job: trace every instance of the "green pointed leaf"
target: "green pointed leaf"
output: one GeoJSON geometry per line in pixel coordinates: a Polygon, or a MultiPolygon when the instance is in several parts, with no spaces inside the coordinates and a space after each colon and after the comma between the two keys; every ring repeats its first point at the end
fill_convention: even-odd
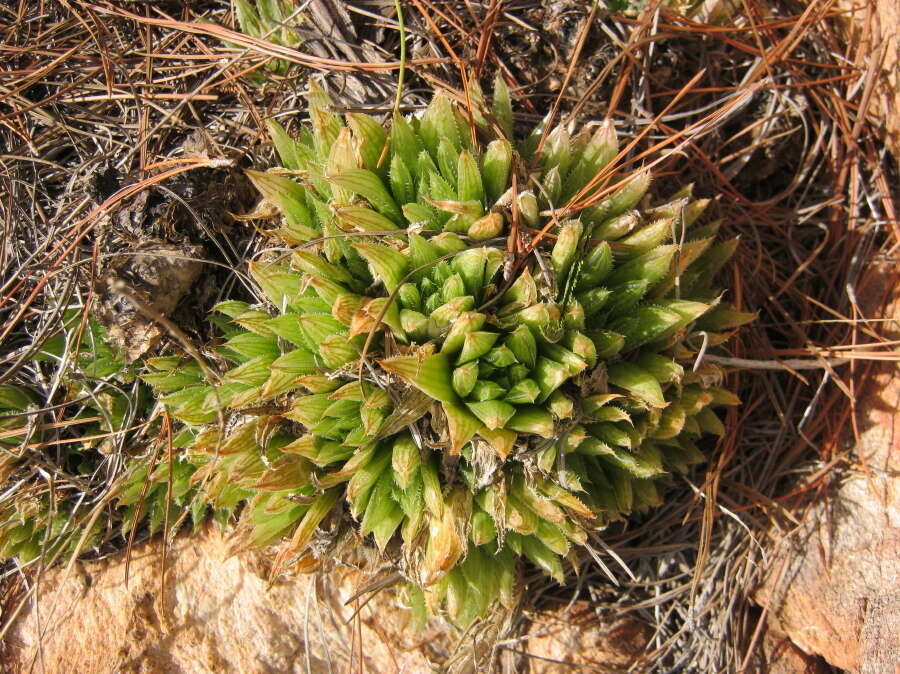
{"type": "Polygon", "coordinates": [[[329,314],[318,313],[299,316],[297,320],[309,346],[314,349],[328,337],[334,334],[347,335],[347,328],[329,314]]]}
{"type": "Polygon", "coordinates": [[[563,341],[563,345],[570,351],[586,362],[589,367],[594,367],[598,359],[597,350],[593,341],[586,335],[581,332],[574,330],[568,330],[565,335],[563,341]]]}
{"type": "Polygon", "coordinates": [[[605,310],[605,315],[614,318],[632,311],[646,294],[649,288],[649,282],[645,279],[635,281],[627,282],[613,288],[607,302],[604,306],[605,310]]]}
{"type": "Polygon", "coordinates": [[[473,390],[478,380],[479,372],[478,361],[472,361],[461,366],[454,368],[452,376],[452,383],[454,391],[461,397],[468,397],[473,390]]]}
{"type": "Polygon", "coordinates": [[[474,545],[479,546],[485,545],[490,542],[496,539],[497,532],[493,520],[489,514],[483,510],[478,509],[473,512],[471,522],[470,537],[474,545]]]}
{"type": "Polygon", "coordinates": [[[557,126],[547,135],[541,158],[541,162],[546,171],[552,167],[556,167],[561,175],[565,175],[568,171],[571,159],[571,138],[567,130],[562,126],[557,126]]]}
{"type": "Polygon", "coordinates": [[[601,461],[611,465],[633,477],[644,479],[655,477],[665,472],[661,462],[662,458],[659,450],[647,441],[635,452],[616,450],[600,457],[601,461]]]}
{"type": "Polygon", "coordinates": [[[569,270],[575,258],[580,240],[583,232],[583,224],[577,220],[571,220],[564,223],[558,231],[557,240],[551,252],[550,259],[557,277],[557,283],[561,288],[564,284],[569,270]]]}
{"type": "Polygon", "coordinates": [[[400,323],[403,331],[416,340],[422,340],[427,339],[428,333],[427,327],[428,325],[428,318],[423,314],[417,311],[405,309],[400,311],[400,323]]]}
{"type": "Polygon", "coordinates": [[[451,232],[444,232],[431,238],[430,243],[436,248],[440,255],[446,255],[450,253],[454,253],[466,250],[469,246],[458,234],[451,232]]]}
{"type": "Polygon", "coordinates": [[[359,252],[370,265],[373,275],[382,280],[388,292],[393,292],[401,283],[409,270],[407,257],[397,250],[385,245],[373,243],[353,243],[353,248],[359,252]]]}
{"type": "Polygon", "coordinates": [[[225,342],[223,346],[239,354],[242,358],[247,360],[263,355],[270,356],[274,359],[280,355],[280,351],[277,342],[274,338],[247,332],[236,335],[225,342]]]}
{"type": "Polygon", "coordinates": [[[450,100],[444,93],[439,91],[434,97],[425,112],[421,121],[420,128],[425,145],[432,155],[437,156],[439,141],[446,138],[457,152],[461,149],[461,142],[459,130],[450,100]],[[425,127],[429,127],[433,131],[427,131],[425,127]],[[426,138],[426,137],[432,133],[434,137],[426,138]]]}
{"type": "Polygon", "coordinates": [[[538,401],[546,400],[549,395],[571,377],[570,372],[568,367],[548,358],[542,356],[537,359],[533,377],[539,386],[541,394],[538,401]]]}
{"type": "Polygon", "coordinates": [[[529,226],[537,228],[540,224],[540,211],[537,199],[533,192],[528,189],[519,193],[517,197],[517,204],[520,215],[529,226]]]}
{"type": "Polygon", "coordinates": [[[222,313],[232,318],[233,318],[243,313],[249,309],[249,305],[245,302],[235,301],[223,301],[214,305],[210,311],[222,313]]]}
{"type": "Polygon", "coordinates": [[[302,170],[312,157],[311,149],[290,137],[283,127],[275,119],[271,119],[266,121],[269,133],[283,166],[291,170],[302,170]]]}
{"type": "Polygon", "coordinates": [[[484,402],[498,399],[506,392],[504,388],[497,383],[492,381],[482,381],[477,382],[470,395],[470,402],[484,402]]]}
{"type": "Polygon", "coordinates": [[[555,580],[562,585],[565,581],[565,575],[560,558],[535,536],[524,536],[522,539],[522,548],[524,553],[530,561],[543,570],[555,580]]]}
{"type": "Polygon", "coordinates": [[[640,354],[636,361],[636,364],[650,373],[662,384],[668,383],[681,380],[684,374],[684,368],[670,358],[657,354],[650,353],[640,354]]]}
{"type": "Polygon", "coordinates": [[[486,315],[475,312],[463,312],[459,316],[452,324],[441,348],[441,352],[451,356],[455,354],[462,348],[467,334],[479,330],[485,323],[486,315]]]}
{"type": "Polygon", "coordinates": [[[507,140],[494,140],[488,145],[482,160],[482,172],[485,196],[488,204],[495,203],[506,190],[508,186],[512,163],[512,146],[507,140]]]}
{"type": "Polygon", "coordinates": [[[540,389],[537,383],[533,379],[527,378],[519,381],[511,387],[504,399],[509,402],[518,405],[530,404],[535,402],[538,398],[540,394],[540,389]]]}
{"type": "Polygon", "coordinates": [[[447,418],[450,442],[450,454],[458,454],[462,449],[482,427],[483,423],[463,406],[445,401],[442,406],[447,418]]]}
{"type": "Polygon", "coordinates": [[[437,160],[438,165],[441,174],[449,186],[455,190],[457,197],[459,195],[457,183],[458,179],[457,172],[459,160],[459,152],[447,138],[441,138],[438,145],[437,160]]]}
{"type": "Polygon", "coordinates": [[[632,258],[657,248],[665,242],[672,239],[673,231],[673,222],[671,218],[666,218],[654,222],[635,231],[619,241],[618,253],[620,257],[632,258]]]}
{"type": "Polygon", "coordinates": [[[482,202],[484,198],[484,187],[478,165],[468,150],[463,150],[459,155],[456,171],[457,179],[457,190],[458,196],[461,201],[473,201],[482,202]]]}
{"type": "Polygon", "coordinates": [[[359,350],[345,336],[338,334],[330,334],[318,343],[318,350],[322,357],[325,366],[330,369],[337,369],[350,362],[356,360],[359,356],[359,350]]]}
{"type": "Polygon", "coordinates": [[[664,278],[671,268],[672,261],[677,251],[677,247],[673,245],[667,245],[658,247],[630,261],[614,270],[606,282],[610,287],[639,280],[644,281],[651,285],[664,278]]]}
{"type": "Polygon", "coordinates": [[[417,471],[421,462],[421,458],[419,450],[412,438],[407,432],[398,436],[393,443],[392,454],[392,466],[398,486],[402,489],[407,489],[414,473],[417,471]]]}
{"type": "Polygon", "coordinates": [[[612,249],[606,241],[601,241],[588,255],[581,267],[578,278],[578,288],[583,289],[595,288],[603,282],[612,270],[613,262],[612,249]]]}
{"type": "Polygon", "coordinates": [[[339,221],[344,228],[351,231],[355,230],[367,232],[378,232],[395,230],[399,228],[393,221],[373,210],[368,208],[356,206],[343,206],[336,209],[335,213],[339,221]]]}
{"type": "Polygon", "coordinates": [[[403,215],[399,207],[379,176],[370,170],[358,169],[346,169],[338,173],[329,175],[327,179],[332,184],[364,197],[379,212],[398,224],[403,223],[403,215]]]}
{"type": "Polygon", "coordinates": [[[736,311],[726,305],[720,305],[712,309],[698,320],[697,327],[704,330],[715,331],[721,331],[730,330],[752,322],[757,318],[757,313],[752,313],[736,311]]]}
{"type": "Polygon", "coordinates": [[[288,341],[297,346],[306,346],[306,342],[299,325],[298,320],[298,315],[290,313],[266,319],[265,325],[269,332],[288,341]]]}
{"type": "Polygon", "coordinates": [[[724,406],[731,406],[741,404],[741,399],[731,392],[724,389],[714,387],[706,390],[712,397],[711,405],[724,406]]]}
{"type": "Polygon", "coordinates": [[[517,431],[524,433],[535,434],[547,438],[552,437],[555,431],[552,415],[546,410],[539,407],[520,407],[505,425],[508,430],[517,431]]]}
{"type": "MultiPolygon", "coordinates": [[[[461,296],[453,299],[439,306],[431,311],[428,328],[429,334],[432,338],[438,338],[446,328],[459,318],[462,313],[474,309],[474,299],[470,296],[461,296]]],[[[437,295],[435,301],[441,301],[440,295],[437,295]]],[[[426,310],[431,305],[426,302],[426,310]]]]}
{"type": "Polygon", "coordinates": [[[659,306],[650,305],[639,307],[629,314],[611,323],[609,328],[625,336],[625,349],[633,349],[669,335],[682,324],[682,317],[679,313],[659,306]]]}
{"type": "Polygon", "coordinates": [[[619,215],[635,207],[646,193],[651,182],[651,176],[649,171],[643,170],[633,177],[615,192],[613,196],[597,207],[603,214],[605,220],[619,215]]]}
{"type": "Polygon", "coordinates": [[[628,391],[638,398],[657,408],[662,408],[667,405],[659,383],[654,376],[642,368],[630,363],[622,361],[611,365],[608,369],[608,380],[612,384],[628,391]]]}
{"type": "Polygon", "coordinates": [[[711,305],[700,302],[685,300],[662,300],[656,303],[681,315],[682,319],[681,323],[681,327],[685,326],[701,317],[710,310],[711,305]]]}
{"type": "Polygon", "coordinates": [[[387,131],[371,116],[364,113],[347,113],[347,121],[355,139],[357,140],[360,154],[363,160],[364,168],[377,173],[382,168],[378,165],[387,141],[387,131]]]}
{"type": "Polygon", "coordinates": [[[468,228],[467,235],[472,239],[476,241],[483,241],[497,237],[501,235],[503,231],[504,222],[503,217],[500,213],[492,212],[474,221],[468,228]]]}
{"type": "Polygon", "coordinates": [[[505,338],[504,343],[515,356],[518,361],[530,369],[534,367],[537,359],[537,344],[534,337],[529,329],[524,326],[519,326],[505,338]]]}
{"type": "Polygon", "coordinates": [[[477,359],[487,353],[494,345],[500,336],[498,333],[481,331],[473,331],[465,335],[460,355],[457,359],[456,364],[461,365],[477,359]]]}
{"type": "Polygon", "coordinates": [[[301,293],[301,279],[299,275],[289,270],[286,265],[251,262],[248,266],[250,274],[259,285],[266,296],[275,307],[282,310],[297,300],[301,293]]]}
{"type": "Polygon", "coordinates": [[[297,233],[305,231],[308,236],[307,240],[315,237],[318,232],[318,228],[309,209],[306,204],[306,192],[305,188],[293,180],[284,176],[247,169],[246,174],[254,185],[266,199],[281,211],[289,225],[293,227],[297,233]]]}
{"type": "Polygon", "coordinates": [[[397,356],[379,361],[380,365],[386,370],[401,377],[423,392],[436,400],[443,402],[456,402],[458,399],[452,385],[452,376],[449,361],[445,354],[439,353],[421,358],[417,356],[397,356]]]}
{"type": "Polygon", "coordinates": [[[540,350],[543,355],[566,367],[570,376],[575,376],[587,368],[587,362],[577,355],[559,344],[542,344],[540,350]]]}
{"type": "Polygon", "coordinates": [[[393,479],[390,471],[383,471],[368,500],[364,515],[360,524],[360,535],[367,535],[373,533],[380,551],[383,552],[390,538],[404,517],[402,510],[397,502],[392,498],[391,493],[394,487],[393,479]]]}
{"type": "Polygon", "coordinates": [[[349,271],[342,267],[327,261],[320,256],[308,250],[294,250],[292,254],[292,259],[295,265],[303,271],[311,275],[320,277],[326,280],[338,283],[345,283],[351,286],[355,285],[355,279],[349,271]]]}
{"type": "MultiPolygon", "coordinates": [[[[396,203],[411,205],[410,202],[414,202],[416,198],[416,190],[414,181],[412,175],[408,166],[403,159],[400,154],[394,154],[390,162],[389,179],[392,194],[396,203]]],[[[403,210],[407,219],[411,219],[406,212],[404,205],[403,210]]]]}
{"type": "Polygon", "coordinates": [[[283,355],[277,358],[272,362],[270,367],[273,372],[281,372],[297,376],[307,374],[312,374],[317,371],[313,354],[309,351],[303,348],[298,348],[283,355]]]}
{"type": "Polygon", "coordinates": [[[415,132],[410,124],[402,116],[394,114],[391,130],[391,151],[393,155],[401,158],[406,167],[411,171],[417,164],[418,156],[422,152],[423,148],[418,136],[415,132]]]}
{"type": "MultiPolygon", "coordinates": [[[[639,226],[641,223],[641,217],[635,210],[602,222],[596,226],[593,232],[593,237],[607,241],[617,241],[639,226]]],[[[590,211],[586,217],[589,221],[591,217],[596,217],[596,211],[590,211]]]]}
{"type": "Polygon", "coordinates": [[[510,92],[502,76],[498,73],[494,81],[492,108],[491,112],[494,119],[507,139],[513,138],[513,121],[510,92]]]}

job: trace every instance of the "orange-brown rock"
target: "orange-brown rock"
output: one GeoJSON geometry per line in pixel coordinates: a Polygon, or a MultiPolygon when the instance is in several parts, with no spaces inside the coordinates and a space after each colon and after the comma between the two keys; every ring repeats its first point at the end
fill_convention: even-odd
{"type": "MultiPolygon", "coordinates": [[[[355,607],[345,603],[358,589],[354,574],[327,573],[297,576],[269,585],[267,552],[230,554],[229,543],[212,527],[194,536],[180,536],[169,550],[165,594],[160,595],[160,541],[135,546],[126,586],[124,554],[94,563],[75,563],[70,574],[59,568],[42,573],[38,603],[25,602],[6,640],[5,663],[0,661],[0,671],[58,674],[141,673],[201,674],[234,672],[269,673],[362,671],[380,674],[428,672],[440,664],[455,674],[478,672],[464,648],[454,652],[457,635],[436,619],[418,636],[408,629],[409,615],[391,590],[380,592],[362,605],[359,622],[350,621],[355,607]]],[[[528,634],[498,653],[507,671],[547,674],[572,672],[572,665],[609,672],[623,671],[636,662],[650,639],[650,628],[635,619],[621,619],[608,625],[597,619],[587,602],[580,602],[568,611],[540,614],[527,625],[528,634]]],[[[467,634],[479,655],[489,654],[492,634],[467,634]]]]}
{"type": "Polygon", "coordinates": [[[524,642],[527,649],[526,658],[530,674],[553,674],[576,671],[624,672],[637,663],[645,652],[653,633],[651,628],[635,618],[621,618],[608,624],[600,620],[587,602],[577,602],[570,610],[538,615],[530,626],[528,639],[524,642]]]}
{"type": "MultiPolygon", "coordinates": [[[[831,665],[862,674],[900,673],[900,368],[894,363],[885,364],[857,399],[859,439],[847,429],[847,457],[849,465],[840,469],[840,482],[806,512],[800,527],[786,540],[771,564],[769,576],[756,595],[760,602],[769,609],[769,626],[789,637],[804,652],[821,654],[831,665]]],[[[874,277],[864,289],[866,299],[873,303],[886,294],[894,299],[884,316],[900,317],[900,297],[896,296],[896,275],[874,277]]],[[[875,315],[876,307],[868,307],[865,315],[875,315]]],[[[890,336],[897,340],[900,331],[890,336]]]]}
{"type": "Polygon", "coordinates": [[[429,672],[429,661],[446,659],[449,633],[433,626],[417,637],[405,630],[408,613],[401,610],[391,592],[381,593],[361,610],[359,623],[348,622],[354,609],[343,602],[355,591],[351,582],[336,586],[333,576],[303,576],[268,587],[264,560],[258,552],[229,556],[227,541],[212,528],[194,537],[179,537],[170,550],[165,595],[161,599],[159,542],[136,546],[132,557],[129,583],[125,585],[123,555],[96,563],[76,564],[68,578],[62,568],[46,572],[40,582],[39,612],[27,603],[7,639],[12,658],[7,667],[14,672],[40,671],[50,674],[121,672],[202,674],[216,672],[344,672],[360,665],[365,672],[429,672]]]}
{"type": "Polygon", "coordinates": [[[859,465],[828,499],[814,507],[773,565],[773,573],[758,594],[760,601],[770,609],[770,620],[776,629],[788,635],[795,644],[808,653],[819,653],[832,665],[855,672],[894,672],[894,667],[900,667],[900,454],[900,416],[895,411],[900,395],[900,377],[895,376],[879,397],[867,399],[873,406],[866,415],[870,427],[863,431],[858,451],[859,465]]]}
{"type": "Polygon", "coordinates": [[[788,638],[768,631],[763,639],[760,657],[755,664],[758,671],[768,674],[825,674],[832,671],[821,658],[807,654],[794,645],[788,638]]]}

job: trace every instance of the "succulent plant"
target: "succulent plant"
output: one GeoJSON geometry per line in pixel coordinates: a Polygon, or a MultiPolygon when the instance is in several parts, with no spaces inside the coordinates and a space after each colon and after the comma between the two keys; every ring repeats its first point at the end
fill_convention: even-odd
{"type": "MultiPolygon", "coordinates": [[[[298,29],[301,22],[298,16],[301,12],[292,1],[285,0],[233,0],[232,4],[235,17],[240,30],[251,37],[265,40],[284,47],[295,47],[301,40],[298,29]]],[[[272,59],[266,66],[266,70],[276,75],[286,75],[291,64],[287,61],[280,59],[272,59]]],[[[258,73],[253,72],[250,79],[257,82],[264,82],[265,78],[258,73]]]]}
{"type": "Polygon", "coordinates": [[[716,407],[738,403],[715,366],[697,360],[699,349],[715,347],[753,316],[731,310],[711,284],[737,242],[714,243],[719,223],[697,225],[708,200],[693,200],[687,187],[660,205],[648,205],[649,173],[621,176],[607,168],[619,150],[611,124],[571,135],[563,126],[514,142],[509,91],[498,79],[490,111],[476,87],[469,110],[440,93],[419,117],[394,116],[388,128],[364,113],[337,114],[322,87],[310,83],[309,110],[312,126],[293,138],[274,121],[268,127],[284,168],[248,174],[267,202],[280,212],[280,225],[270,233],[282,248],[249,267],[268,301],[262,306],[227,300],[214,308],[223,339],[208,351],[222,372],[210,380],[209,366],[173,355],[150,359],[145,379],[184,427],[175,439],[185,492],[193,484],[199,502],[227,515],[245,501],[242,517],[249,544],[265,545],[290,536],[277,561],[310,564],[336,549],[341,539],[364,537],[395,563],[409,583],[409,601],[418,614],[441,611],[463,625],[499,600],[505,607],[516,603],[520,559],[526,559],[562,583],[566,561],[610,523],[660,504],[668,476],[704,459],[695,442],[702,435],[724,432],[716,407]],[[594,180],[606,168],[609,181],[594,180]]]}
{"type": "MultiPolygon", "coordinates": [[[[36,370],[44,363],[55,374],[48,378],[58,383],[58,397],[70,404],[45,408],[35,393],[25,385],[0,384],[0,484],[6,486],[0,504],[0,559],[15,558],[22,564],[40,558],[47,560],[75,553],[81,540],[83,551],[101,542],[104,533],[115,536],[121,529],[119,520],[98,518],[86,535],[83,524],[106,484],[105,478],[127,440],[132,440],[134,419],[146,416],[152,401],[148,387],[136,380],[133,368],[127,365],[123,355],[107,344],[107,331],[95,320],[82,321],[83,307],[72,306],[63,310],[60,330],[46,339],[30,362],[36,370]]],[[[155,491],[165,493],[165,484],[155,484],[155,491]]],[[[150,501],[158,509],[165,503],[150,501]]]]}

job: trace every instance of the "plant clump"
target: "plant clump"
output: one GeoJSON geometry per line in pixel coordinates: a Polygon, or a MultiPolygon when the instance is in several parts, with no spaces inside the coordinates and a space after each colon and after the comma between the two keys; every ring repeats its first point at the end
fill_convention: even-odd
{"type": "MultiPolygon", "coordinates": [[[[209,507],[226,519],[242,504],[240,527],[247,545],[267,545],[289,537],[276,562],[311,566],[363,537],[394,563],[408,583],[408,600],[418,616],[440,612],[463,625],[496,603],[513,607],[523,558],[562,583],[567,563],[609,524],[658,505],[670,476],[704,459],[696,441],[704,434],[721,435],[724,426],[714,408],[739,402],[721,386],[721,371],[697,358],[753,317],[730,309],[712,283],[736,247],[736,240],[715,243],[719,223],[698,224],[708,200],[692,200],[689,186],[657,206],[648,203],[649,172],[624,177],[611,169],[619,148],[611,124],[571,134],[563,127],[536,130],[520,143],[514,140],[509,91],[498,79],[490,110],[476,87],[468,109],[439,93],[420,117],[394,115],[388,128],[364,113],[337,114],[329,97],[314,81],[309,87],[310,126],[294,138],[274,121],[268,126],[283,168],[248,174],[267,202],[278,210],[280,225],[270,233],[279,247],[249,268],[267,301],[260,305],[228,300],[214,307],[221,340],[207,349],[218,368],[173,354],[149,359],[144,377],[182,427],[174,439],[182,495],[198,517],[209,507]]],[[[135,510],[148,470],[137,469],[121,503],[135,510]]],[[[156,483],[169,479],[162,465],[151,477],[156,483]]]]}
{"type": "MultiPolygon", "coordinates": [[[[123,355],[108,344],[109,334],[95,319],[84,319],[84,307],[72,305],[63,310],[59,330],[43,342],[30,361],[32,367],[47,366],[55,371],[54,378],[63,397],[72,402],[64,417],[54,408],[45,409],[34,391],[24,385],[0,384],[0,481],[6,488],[0,503],[0,559],[15,558],[23,565],[38,559],[49,562],[96,546],[122,530],[123,521],[116,517],[94,518],[88,526],[89,512],[96,505],[107,475],[115,472],[115,461],[126,441],[133,441],[135,419],[147,416],[152,402],[149,389],[135,377],[135,368],[127,364],[123,355]]],[[[166,485],[158,482],[148,491],[144,513],[149,514],[151,529],[161,523],[165,504],[166,485]]]]}

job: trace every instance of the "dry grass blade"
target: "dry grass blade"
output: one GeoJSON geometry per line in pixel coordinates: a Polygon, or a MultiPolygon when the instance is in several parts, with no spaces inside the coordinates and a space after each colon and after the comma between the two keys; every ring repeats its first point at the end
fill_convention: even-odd
{"type": "MultiPolygon", "coordinates": [[[[300,52],[294,49],[256,38],[228,29],[216,24],[186,22],[163,18],[142,17],[129,11],[111,6],[87,5],[99,13],[113,15],[133,20],[137,22],[181,31],[188,33],[213,37],[228,43],[236,44],[261,54],[311,68],[347,72],[373,72],[400,69],[404,64],[400,61],[377,63],[353,62],[318,57],[300,52]]],[[[443,59],[413,59],[405,64],[409,66],[439,64],[443,59]]]]}

